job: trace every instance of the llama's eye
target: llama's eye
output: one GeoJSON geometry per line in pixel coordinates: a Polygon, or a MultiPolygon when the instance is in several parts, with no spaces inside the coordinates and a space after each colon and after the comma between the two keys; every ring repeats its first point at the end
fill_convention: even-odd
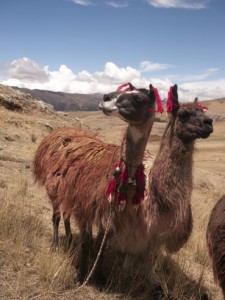
{"type": "Polygon", "coordinates": [[[133,102],[134,101],[138,103],[142,103],[143,101],[142,97],[138,96],[134,96],[133,98],[133,102]]]}
{"type": "Polygon", "coordinates": [[[189,112],[183,109],[182,109],[178,111],[178,115],[181,119],[185,120],[189,118],[190,115],[189,112]]]}

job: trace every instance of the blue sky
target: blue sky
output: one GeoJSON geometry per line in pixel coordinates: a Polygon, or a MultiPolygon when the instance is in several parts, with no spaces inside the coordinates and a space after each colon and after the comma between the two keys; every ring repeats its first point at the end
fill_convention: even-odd
{"type": "Polygon", "coordinates": [[[0,14],[0,83],[22,87],[45,89],[56,91],[86,93],[103,93],[113,91],[120,83],[131,82],[138,87],[146,87],[151,83],[158,88],[162,97],[166,97],[170,85],[178,83],[181,100],[188,101],[198,96],[200,100],[225,97],[225,0],[81,0],[2,0],[0,14]]]}

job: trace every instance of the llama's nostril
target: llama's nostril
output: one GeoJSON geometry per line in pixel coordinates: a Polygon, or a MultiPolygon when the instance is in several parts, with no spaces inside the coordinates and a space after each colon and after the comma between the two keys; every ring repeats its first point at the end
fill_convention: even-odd
{"type": "Polygon", "coordinates": [[[106,101],[110,101],[110,98],[108,94],[105,94],[103,97],[103,101],[106,102],[106,101]]]}
{"type": "Polygon", "coordinates": [[[206,118],[205,120],[204,118],[204,123],[209,124],[207,125],[212,125],[213,121],[211,118],[206,118]]]}

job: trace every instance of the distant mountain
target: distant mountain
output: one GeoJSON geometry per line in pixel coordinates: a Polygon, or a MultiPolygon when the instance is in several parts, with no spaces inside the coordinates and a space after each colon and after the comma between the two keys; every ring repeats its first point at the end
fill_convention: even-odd
{"type": "Polygon", "coordinates": [[[52,105],[56,111],[96,111],[98,110],[98,106],[99,104],[102,100],[103,95],[98,93],[94,94],[83,94],[73,93],[75,94],[69,93],[57,92],[42,90],[35,89],[33,90],[25,88],[23,88],[13,87],[13,89],[21,91],[27,94],[29,94],[36,99],[52,105]]]}
{"type": "MultiPolygon", "coordinates": [[[[75,94],[69,93],[57,92],[42,90],[35,89],[33,90],[25,88],[11,87],[15,90],[20,91],[24,93],[29,94],[34,98],[42,101],[53,106],[53,108],[57,111],[99,111],[98,105],[102,101],[103,95],[99,93],[93,94],[85,94],[73,93],[75,94]]],[[[208,113],[212,112],[218,114],[223,114],[223,107],[225,103],[225,98],[223,97],[221,98],[199,102],[205,105],[209,108],[208,113]]]]}

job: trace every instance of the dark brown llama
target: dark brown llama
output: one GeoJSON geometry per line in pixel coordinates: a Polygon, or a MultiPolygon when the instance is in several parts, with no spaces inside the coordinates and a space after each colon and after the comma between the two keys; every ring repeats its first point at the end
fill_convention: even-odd
{"type": "Polygon", "coordinates": [[[206,138],[213,132],[212,119],[206,116],[201,106],[199,107],[195,104],[188,104],[180,105],[178,101],[177,87],[175,84],[170,90],[168,94],[167,109],[169,113],[169,120],[162,137],[159,150],[149,174],[146,208],[146,218],[150,235],[156,239],[159,244],[163,244],[169,252],[176,252],[187,242],[192,230],[192,215],[191,206],[192,182],[193,153],[195,140],[199,138],[206,138]]]}
{"type": "Polygon", "coordinates": [[[206,234],[209,253],[212,260],[212,264],[215,282],[219,284],[222,290],[224,299],[225,299],[225,195],[223,195],[213,208],[209,221],[206,234]]]}
{"type": "MultiPolygon", "coordinates": [[[[71,233],[69,217],[72,213],[80,230],[82,243],[82,254],[80,268],[80,280],[82,281],[87,271],[87,259],[90,255],[90,251],[92,240],[92,228],[94,224],[101,228],[99,235],[97,238],[96,245],[100,244],[102,235],[109,215],[110,206],[106,198],[105,191],[113,172],[115,164],[119,161],[121,161],[124,154],[124,163],[129,169],[129,179],[131,182],[135,179],[137,167],[141,165],[146,145],[154,121],[155,93],[157,97],[156,90],[150,85],[150,90],[142,89],[136,89],[130,83],[127,90],[126,86],[118,91],[104,96],[104,100],[100,107],[106,115],[116,114],[123,120],[128,123],[128,126],[122,147],[112,144],[108,144],[104,143],[91,134],[74,128],[63,128],[54,131],[44,139],[38,148],[34,160],[34,174],[37,182],[45,186],[48,194],[53,206],[53,226],[54,230],[52,248],[56,248],[58,241],[58,228],[60,220],[60,209],[64,218],[66,234],[69,239],[71,237],[71,233]]],[[[137,187],[132,183],[128,185],[127,192],[133,197],[136,193],[137,187]]]]}

